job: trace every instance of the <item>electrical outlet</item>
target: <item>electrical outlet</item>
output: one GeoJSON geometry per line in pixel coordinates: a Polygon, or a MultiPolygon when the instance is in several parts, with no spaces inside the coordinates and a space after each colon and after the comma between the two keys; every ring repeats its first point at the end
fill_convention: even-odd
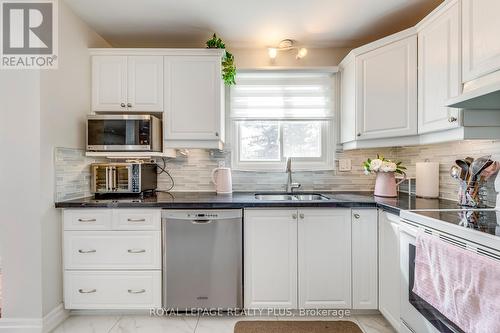
{"type": "Polygon", "coordinates": [[[349,159],[340,159],[339,162],[339,171],[351,171],[352,167],[351,164],[351,160],[349,159]]]}

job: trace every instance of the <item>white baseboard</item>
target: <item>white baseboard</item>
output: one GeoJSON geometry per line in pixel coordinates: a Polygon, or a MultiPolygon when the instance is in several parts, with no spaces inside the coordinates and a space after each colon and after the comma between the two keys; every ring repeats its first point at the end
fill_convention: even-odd
{"type": "Polygon", "coordinates": [[[64,307],[63,303],[61,303],[55,308],[51,311],[45,316],[43,318],[43,323],[42,321],[43,327],[43,333],[48,333],[55,329],[58,326],[65,320],[69,317],[69,311],[65,310],[64,307]]]}
{"type": "Polygon", "coordinates": [[[11,333],[42,333],[42,319],[32,318],[0,318],[0,332],[11,333]]]}
{"type": "Polygon", "coordinates": [[[69,312],[65,310],[62,303],[41,319],[37,318],[0,318],[0,333],[48,333],[54,329],[69,316],[69,312]]]}

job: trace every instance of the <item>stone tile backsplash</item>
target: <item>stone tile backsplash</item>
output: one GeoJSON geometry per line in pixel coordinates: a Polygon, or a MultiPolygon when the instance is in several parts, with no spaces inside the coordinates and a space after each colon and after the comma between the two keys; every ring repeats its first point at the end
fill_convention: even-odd
{"type": "MultiPolygon", "coordinates": [[[[336,159],[347,158],[352,160],[352,170],[348,172],[332,171],[294,172],[294,181],[302,184],[302,190],[309,191],[342,191],[373,190],[375,179],[374,175],[365,176],[362,167],[362,162],[368,157],[373,158],[378,153],[390,159],[401,161],[408,167],[408,176],[415,177],[415,162],[427,160],[440,162],[440,197],[455,200],[457,195],[458,183],[448,175],[449,169],[456,159],[470,156],[475,158],[485,155],[492,155],[493,159],[500,160],[500,141],[465,141],[419,146],[373,149],[368,149],[340,152],[336,153],[336,159]]],[[[230,152],[223,151],[192,149],[187,156],[180,156],[175,159],[168,159],[166,165],[175,182],[175,186],[172,191],[214,191],[214,186],[211,181],[211,171],[221,164],[230,165],[230,152]]],[[[101,160],[93,158],[86,157],[84,150],[63,148],[55,148],[56,196],[56,201],[63,201],[90,195],[90,171],[89,164],[101,160]]],[[[233,170],[233,191],[284,191],[286,180],[286,172],[250,172],[233,170]]],[[[161,191],[170,188],[171,182],[167,175],[161,174],[158,179],[158,186],[161,191]]],[[[495,193],[492,181],[487,183],[488,193],[488,205],[494,205],[495,193]]],[[[163,163],[159,158],[158,163],[163,163]]]]}
{"type": "MultiPolygon", "coordinates": [[[[331,171],[294,172],[294,181],[302,184],[301,190],[310,191],[339,191],[372,190],[374,185],[374,176],[365,176],[361,164],[369,156],[374,157],[378,152],[389,158],[394,158],[395,149],[372,149],[370,150],[361,150],[337,153],[336,158],[351,158],[353,170],[349,172],[331,171]]],[[[230,166],[230,153],[194,149],[189,151],[188,157],[172,159],[167,162],[167,168],[175,181],[174,191],[214,191],[214,186],[211,180],[211,171],[221,163],[230,166]]],[[[233,191],[284,191],[286,182],[286,172],[253,172],[232,170],[233,191]]],[[[167,175],[163,174],[159,176],[159,188],[163,190],[169,188],[171,183],[167,175]]]]}
{"type": "MultiPolygon", "coordinates": [[[[352,170],[348,172],[332,171],[294,172],[294,181],[302,184],[302,190],[311,191],[353,191],[360,190],[373,191],[375,178],[373,175],[367,176],[363,174],[362,163],[368,157],[373,158],[378,153],[390,159],[401,161],[408,167],[408,177],[415,177],[415,162],[428,160],[440,162],[440,197],[456,201],[458,186],[457,182],[449,176],[449,170],[456,159],[470,156],[475,158],[485,155],[492,155],[492,159],[500,161],[500,141],[482,140],[480,141],[463,141],[428,145],[392,148],[366,149],[340,152],[336,153],[336,159],[349,158],[352,163],[352,170]]],[[[188,157],[168,161],[167,166],[176,183],[173,191],[214,191],[214,187],[211,181],[211,171],[218,166],[220,161],[230,166],[230,152],[223,153],[201,150],[190,150],[188,157]]],[[[248,172],[233,170],[233,191],[284,191],[286,180],[286,172],[248,172]]],[[[493,181],[489,181],[486,186],[488,190],[488,205],[495,206],[495,192],[493,186],[493,181]]],[[[165,189],[171,185],[166,175],[161,175],[159,179],[160,189],[165,189]]]]}
{"type": "MultiPolygon", "coordinates": [[[[431,161],[440,163],[440,197],[456,201],[458,189],[458,182],[450,177],[449,171],[456,159],[464,158],[468,156],[475,158],[486,155],[490,155],[493,160],[500,161],[500,140],[486,140],[474,141],[470,140],[468,141],[463,141],[438,144],[397,148],[396,157],[400,160],[408,167],[408,175],[414,177],[415,175],[415,163],[428,159],[431,161]]],[[[496,193],[494,189],[494,178],[486,183],[488,195],[486,204],[489,206],[495,206],[496,193]]]]}
{"type": "Polygon", "coordinates": [[[89,196],[91,195],[90,190],[90,183],[91,179],[90,170],[90,164],[96,162],[96,159],[85,156],[85,150],[68,148],[54,148],[54,155],[55,177],[55,202],[64,201],[89,196]]]}

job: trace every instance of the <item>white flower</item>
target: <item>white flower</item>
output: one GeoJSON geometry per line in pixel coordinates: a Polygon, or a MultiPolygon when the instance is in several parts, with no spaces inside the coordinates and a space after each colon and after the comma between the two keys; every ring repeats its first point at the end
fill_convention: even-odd
{"type": "Polygon", "coordinates": [[[365,175],[369,175],[371,173],[368,169],[364,169],[364,173],[365,175]]]}
{"type": "Polygon", "coordinates": [[[397,167],[398,166],[394,163],[389,161],[384,161],[380,169],[383,172],[392,172],[396,171],[397,167]]]}
{"type": "Polygon", "coordinates": [[[382,160],[378,159],[375,159],[371,161],[370,166],[370,170],[376,172],[378,172],[383,163],[382,160]]]}

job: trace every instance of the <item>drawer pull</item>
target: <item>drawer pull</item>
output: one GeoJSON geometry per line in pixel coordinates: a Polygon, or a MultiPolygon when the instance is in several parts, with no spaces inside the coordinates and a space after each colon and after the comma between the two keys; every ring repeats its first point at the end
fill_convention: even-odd
{"type": "Polygon", "coordinates": [[[78,252],[83,254],[90,253],[96,253],[96,250],[94,249],[89,250],[85,250],[79,249],[78,252]]]}
{"type": "Polygon", "coordinates": [[[144,293],[147,291],[144,289],[135,290],[131,289],[128,289],[128,293],[133,294],[139,294],[144,293]]]}
{"type": "Polygon", "coordinates": [[[146,222],[146,219],[142,218],[143,219],[134,219],[128,218],[127,221],[130,222],[146,222]]]}
{"type": "Polygon", "coordinates": [[[78,222],[96,222],[96,219],[84,219],[80,218],[79,217],[78,222]]]}
{"type": "Polygon", "coordinates": [[[144,253],[147,251],[144,249],[128,249],[127,252],[130,253],[144,253]]]}
{"type": "Polygon", "coordinates": [[[94,293],[98,290],[94,289],[90,289],[88,290],[82,289],[77,290],[79,291],[79,293],[83,294],[87,294],[94,293]]]}

